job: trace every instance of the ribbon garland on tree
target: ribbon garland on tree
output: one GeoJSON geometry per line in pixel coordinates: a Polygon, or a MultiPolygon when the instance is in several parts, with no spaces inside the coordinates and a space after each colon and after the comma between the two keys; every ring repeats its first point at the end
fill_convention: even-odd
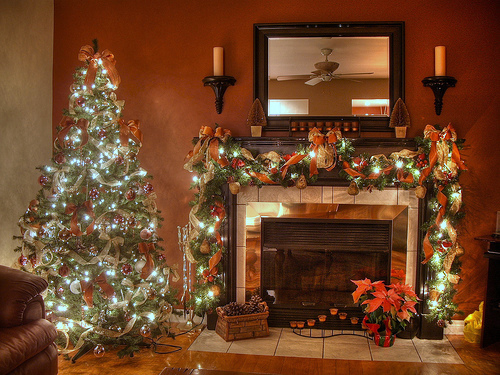
{"type": "Polygon", "coordinates": [[[338,160],[342,161],[340,174],[361,188],[365,187],[370,191],[374,188],[381,190],[388,185],[395,185],[405,189],[416,188],[415,194],[422,199],[425,193],[424,185],[429,184],[434,187],[434,198],[437,203],[435,214],[428,224],[429,228],[424,245],[425,257],[423,263],[430,262],[432,269],[446,275],[429,282],[429,289],[439,284],[444,291],[442,299],[430,302],[431,317],[449,321],[457,309],[451,300],[456,291],[453,286],[459,279],[459,265],[455,260],[465,252],[457,242],[455,226],[461,206],[461,193],[458,176],[460,170],[465,170],[465,166],[460,157],[456,134],[451,124],[440,131],[430,125],[425,127],[424,138],[416,139],[419,146],[417,151],[404,150],[392,153],[388,158],[384,155],[362,155],[353,157],[355,150],[350,141],[342,137],[340,129],[335,129],[324,135],[317,129],[312,129],[308,137],[310,144],[308,149],[299,147],[295,153],[280,156],[269,164],[269,155],[264,154],[255,156],[232,139],[228,130],[202,126],[195,146],[188,154],[184,169],[198,174],[191,188],[199,189],[189,216],[191,229],[188,239],[189,245],[185,251],[190,262],[197,263],[197,277],[201,282],[193,293],[197,311],[215,308],[218,300],[210,293],[212,285],[223,285],[220,270],[214,274],[211,260],[225,251],[220,239],[219,230],[226,216],[214,213],[213,207],[224,208],[224,199],[219,191],[220,185],[228,181],[242,185],[273,185],[280,184],[285,187],[293,186],[299,175],[308,170],[308,182],[313,182],[320,169],[333,170],[338,160]],[[438,239],[444,236],[449,239],[450,245],[446,242],[438,239]],[[207,245],[213,237],[216,246],[207,245]],[[433,255],[438,248],[439,259],[433,255]]]}

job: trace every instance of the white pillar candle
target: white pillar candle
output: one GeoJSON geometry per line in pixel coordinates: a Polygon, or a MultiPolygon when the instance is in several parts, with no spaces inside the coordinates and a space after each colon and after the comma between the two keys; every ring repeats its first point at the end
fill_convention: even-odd
{"type": "Polygon", "coordinates": [[[435,76],[446,76],[446,47],[444,46],[436,46],[435,49],[435,76]]]}
{"type": "Polygon", "coordinates": [[[223,47],[214,47],[213,50],[213,75],[216,76],[223,76],[224,74],[224,58],[223,47]]]}

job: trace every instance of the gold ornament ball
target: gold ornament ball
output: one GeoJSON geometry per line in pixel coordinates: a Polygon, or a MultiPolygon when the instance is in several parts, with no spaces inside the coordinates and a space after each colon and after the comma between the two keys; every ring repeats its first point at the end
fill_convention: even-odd
{"type": "Polygon", "coordinates": [[[219,296],[221,291],[220,286],[218,285],[213,285],[210,289],[214,296],[219,296]]]}
{"type": "Polygon", "coordinates": [[[151,335],[151,327],[147,325],[145,325],[141,327],[139,333],[144,337],[150,337],[151,335]]]}
{"type": "Polygon", "coordinates": [[[417,186],[415,190],[415,194],[417,198],[422,199],[425,197],[427,189],[423,186],[417,186]]]}
{"type": "Polygon", "coordinates": [[[103,345],[99,344],[97,345],[96,345],[93,352],[96,357],[99,358],[103,357],[105,353],[105,349],[103,345]]]}
{"type": "Polygon", "coordinates": [[[240,190],[240,186],[241,186],[239,182],[232,182],[230,183],[229,184],[229,188],[231,192],[233,195],[237,195],[238,194],[240,190]]]}
{"type": "Polygon", "coordinates": [[[201,245],[200,246],[200,252],[205,255],[210,253],[210,250],[211,252],[209,241],[208,243],[207,239],[204,239],[201,245]]]}
{"type": "Polygon", "coordinates": [[[302,173],[298,179],[297,179],[296,183],[296,187],[299,189],[305,189],[307,186],[307,182],[305,177],[302,173]]]}
{"type": "Polygon", "coordinates": [[[356,183],[355,181],[351,181],[350,185],[349,186],[347,191],[349,195],[354,196],[359,194],[359,188],[356,183]]]}

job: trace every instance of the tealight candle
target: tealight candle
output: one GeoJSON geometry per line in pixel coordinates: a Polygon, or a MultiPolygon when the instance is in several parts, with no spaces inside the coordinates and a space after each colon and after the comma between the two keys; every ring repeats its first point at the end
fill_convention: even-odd
{"type": "Polygon", "coordinates": [[[330,314],[332,315],[336,315],[338,313],[338,309],[336,308],[330,308],[330,314]]]}
{"type": "Polygon", "coordinates": [[[296,324],[297,324],[297,328],[301,329],[305,327],[304,326],[305,322],[303,321],[297,321],[296,324]]]}
{"type": "Polygon", "coordinates": [[[308,326],[314,326],[315,324],[315,319],[308,319],[307,322],[308,326]]]}
{"type": "Polygon", "coordinates": [[[296,328],[297,326],[297,322],[295,321],[290,321],[290,324],[291,328],[296,328]]]}
{"type": "Polygon", "coordinates": [[[342,312],[344,313],[339,313],[339,317],[341,320],[345,320],[347,317],[347,313],[346,313],[342,312]]]}
{"type": "Polygon", "coordinates": [[[325,322],[326,320],[326,315],[319,315],[318,318],[319,322],[325,322]]]}
{"type": "Polygon", "coordinates": [[[351,317],[350,319],[352,324],[357,324],[359,319],[358,317],[351,317]]]}

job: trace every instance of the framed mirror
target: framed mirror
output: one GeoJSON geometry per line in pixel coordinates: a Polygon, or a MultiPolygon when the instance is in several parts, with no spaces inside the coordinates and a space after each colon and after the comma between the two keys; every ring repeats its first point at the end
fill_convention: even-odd
{"type": "Polygon", "coordinates": [[[404,22],[365,23],[351,22],[349,23],[302,23],[280,24],[254,24],[254,96],[260,100],[268,119],[267,131],[290,131],[292,122],[301,121],[307,122],[316,121],[357,121],[362,132],[393,132],[388,126],[390,111],[398,98],[404,99],[404,22]]]}

